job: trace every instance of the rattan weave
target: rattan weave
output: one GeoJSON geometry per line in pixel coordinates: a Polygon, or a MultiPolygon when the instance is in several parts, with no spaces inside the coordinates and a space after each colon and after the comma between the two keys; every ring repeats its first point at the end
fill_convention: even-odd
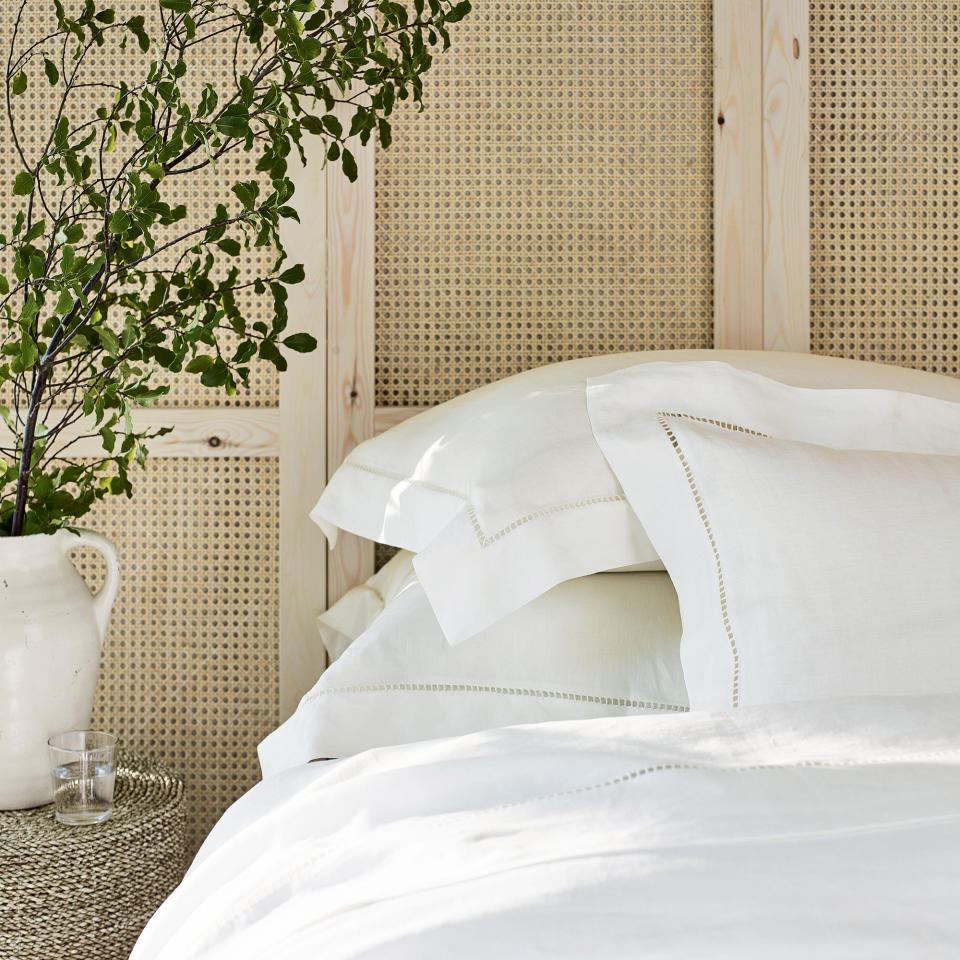
{"type": "Polygon", "coordinates": [[[889,0],[810,0],[811,100],[811,339],[814,352],[892,363],[960,376],[960,8],[958,1],[893,2],[889,0]]]}
{"type": "MultiPolygon", "coordinates": [[[[187,784],[188,848],[192,854],[225,808],[260,778],[255,745],[279,723],[279,464],[275,458],[224,458],[216,460],[173,459],[149,461],[132,500],[116,496],[100,504],[84,522],[117,542],[123,566],[120,591],[105,644],[93,723],[118,733],[123,741],[135,743],[181,772],[187,784]]],[[[98,554],[82,552],[78,565],[96,583],[102,567],[98,554]]]]}
{"type": "Polygon", "coordinates": [[[399,117],[390,150],[378,152],[376,167],[376,398],[383,405],[433,404],[493,380],[549,362],[614,351],[712,346],[712,0],[480,0],[454,32],[452,49],[438,58],[424,83],[427,112],[399,117]]]}
{"type": "Polygon", "coordinates": [[[87,827],[69,827],[55,822],[52,805],[26,810],[0,813],[0,956],[5,960],[115,960],[126,960],[143,926],[181,879],[185,868],[185,825],[182,781],[153,759],[127,751],[119,751],[114,814],[106,823],[87,827]]]}

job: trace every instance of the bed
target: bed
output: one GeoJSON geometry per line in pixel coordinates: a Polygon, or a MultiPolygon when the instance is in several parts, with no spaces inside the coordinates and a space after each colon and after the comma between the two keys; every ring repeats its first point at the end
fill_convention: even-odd
{"type": "Polygon", "coordinates": [[[676,716],[605,719],[517,727],[378,751],[330,764],[308,764],[259,785],[229,812],[207,841],[183,884],[148,927],[133,958],[418,957],[945,957],[955,955],[960,936],[958,850],[960,839],[960,699],[936,698],[855,700],[676,716]]]}
{"type": "Polygon", "coordinates": [[[864,363],[785,354],[669,352],[585,360],[529,372],[443,405],[355,449],[312,514],[332,541],[341,530],[381,539],[406,551],[320,619],[318,640],[334,661],[287,721],[259,747],[265,779],[223,815],[181,885],[145,929],[132,958],[354,957],[948,957],[960,950],[960,650],[955,641],[960,604],[960,382],[864,363]]]}

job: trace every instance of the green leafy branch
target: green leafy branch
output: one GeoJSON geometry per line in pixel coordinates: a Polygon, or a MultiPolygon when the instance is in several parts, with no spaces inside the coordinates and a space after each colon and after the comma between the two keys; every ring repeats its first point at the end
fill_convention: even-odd
{"type": "Polygon", "coordinates": [[[391,144],[390,117],[401,100],[422,106],[422,76],[450,42],[448,27],[470,12],[469,0],[157,0],[150,23],[143,14],[120,19],[114,9],[83,0],[69,12],[63,0],[53,0],[51,31],[38,38],[21,37],[29,0],[20,0],[5,69],[8,129],[19,164],[11,190],[23,203],[0,242],[0,387],[10,400],[0,410],[0,534],[47,532],[71,523],[107,494],[131,494],[129,466],[146,462],[148,440],[166,431],[137,431],[132,413],[167,393],[158,372],[197,377],[204,386],[232,394],[249,383],[251,364],[259,360],[285,370],[285,351],[309,352],[317,343],[308,334],[288,332],[287,288],[305,278],[302,265],[288,265],[279,230],[284,219],[298,220],[288,168],[293,154],[306,164],[305,136],[322,138],[324,157],[354,181],[358,170],[354,143],[391,144]],[[179,178],[214,170],[219,159],[236,150],[250,155],[250,175],[202,210],[175,201],[179,178]],[[55,102],[49,129],[32,150],[23,135],[24,113],[34,120],[30,92],[40,86],[55,102]],[[194,82],[190,70],[209,56],[213,45],[233,51],[228,83],[194,82]],[[125,49],[133,78],[90,80],[98,52],[104,48],[125,49]],[[244,251],[270,250],[273,267],[255,278],[241,275],[244,251]],[[71,456],[77,432],[100,440],[105,456],[92,463],[71,456]],[[249,319],[244,304],[252,297],[270,304],[271,322],[249,319]]]}

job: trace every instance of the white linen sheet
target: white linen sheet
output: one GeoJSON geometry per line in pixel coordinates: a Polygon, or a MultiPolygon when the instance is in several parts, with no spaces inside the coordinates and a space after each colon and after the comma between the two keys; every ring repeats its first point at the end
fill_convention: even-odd
{"type": "Polygon", "coordinates": [[[652,715],[530,725],[377,750],[338,763],[304,765],[262,782],[231,808],[209,838],[186,878],[144,931],[131,960],[279,958],[684,958],[934,958],[960,955],[960,696],[848,699],[674,715],[652,715]]]}

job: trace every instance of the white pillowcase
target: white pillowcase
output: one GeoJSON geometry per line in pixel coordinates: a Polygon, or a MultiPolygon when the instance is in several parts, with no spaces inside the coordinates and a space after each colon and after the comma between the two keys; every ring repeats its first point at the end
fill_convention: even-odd
{"type": "Polygon", "coordinates": [[[666,573],[609,573],[565,582],[467,642],[453,647],[447,643],[411,566],[409,554],[396,558],[390,575],[396,583],[406,563],[410,577],[364,633],[351,643],[302,699],[294,715],[259,745],[260,762],[265,776],[318,757],[344,757],[375,747],[460,734],[520,723],[685,710],[688,706],[679,659],[680,621],[675,592],[666,573]]]}
{"type": "Polygon", "coordinates": [[[358,446],[334,475],[311,515],[333,541],[338,527],[362,536],[418,552],[414,565],[448,640],[459,643],[563,580],[635,564],[659,567],[658,557],[594,441],[585,404],[585,380],[633,364],[666,359],[693,361],[716,357],[794,383],[810,386],[885,386],[960,399],[960,384],[947,378],[873,364],[781,352],[696,350],[637,353],[584,359],[533,370],[454,399],[358,446]]]}
{"type": "Polygon", "coordinates": [[[656,365],[635,368],[588,384],[588,404],[597,438],[671,575],[678,591],[683,623],[681,654],[691,707],[706,709],[846,695],[919,694],[960,691],[960,508],[960,404],[887,391],[797,389],[722,364],[656,365]]]}
{"type": "Polygon", "coordinates": [[[397,595],[415,575],[412,565],[413,554],[407,551],[400,551],[366,581],[348,591],[336,603],[317,618],[317,624],[321,639],[331,663],[340,657],[344,650],[368,628],[393,597],[397,595]]]}

